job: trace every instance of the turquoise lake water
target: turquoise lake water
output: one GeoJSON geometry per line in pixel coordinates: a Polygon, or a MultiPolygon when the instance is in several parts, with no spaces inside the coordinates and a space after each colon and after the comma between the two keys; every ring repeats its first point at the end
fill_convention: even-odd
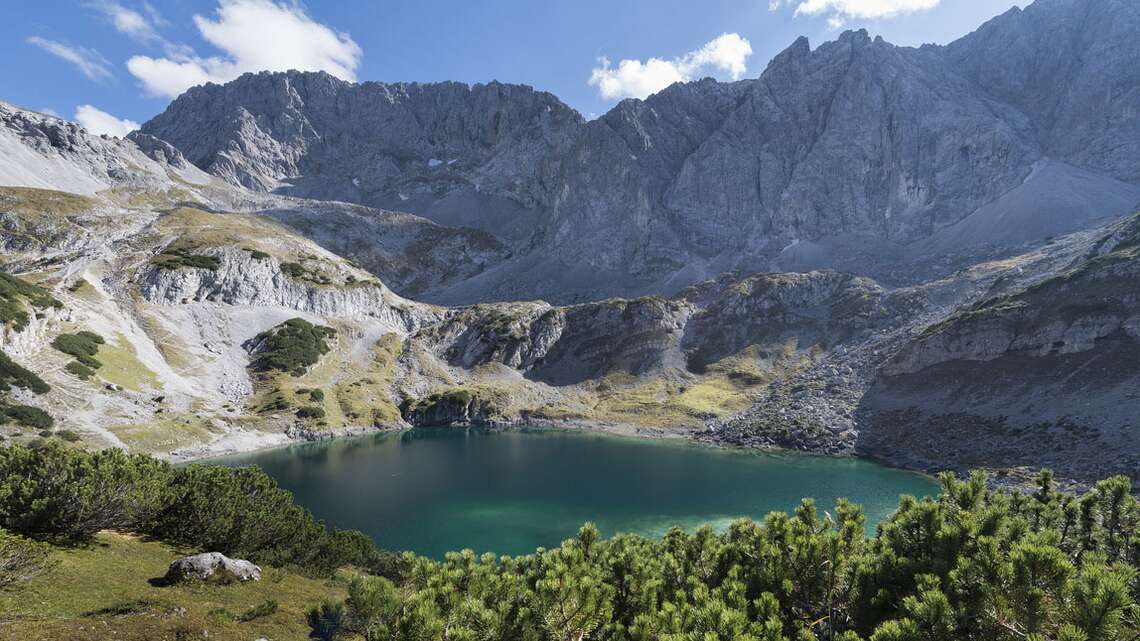
{"type": "Polygon", "coordinates": [[[526,554],[540,546],[551,547],[574,534],[585,521],[594,521],[606,536],[619,532],[659,535],[675,524],[691,529],[707,522],[721,528],[740,516],[760,518],[773,510],[793,510],[803,497],[814,497],[821,510],[830,510],[840,496],[863,505],[872,526],[895,509],[901,494],[921,496],[937,493],[937,485],[930,478],[861,460],[719,449],[685,443],[625,438],[589,432],[557,430],[490,431],[446,429],[418,429],[413,431],[305,444],[222,459],[224,465],[257,464],[295,495],[296,500],[331,525],[365,531],[382,547],[440,557],[447,551],[464,549],[501,554],[526,554]]]}

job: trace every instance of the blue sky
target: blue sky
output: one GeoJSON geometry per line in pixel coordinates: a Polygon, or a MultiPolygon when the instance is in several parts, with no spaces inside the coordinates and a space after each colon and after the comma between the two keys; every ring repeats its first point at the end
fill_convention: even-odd
{"type": "Polygon", "coordinates": [[[40,0],[33,2],[7,2],[0,12],[0,54],[6,62],[0,70],[0,99],[82,121],[89,129],[118,134],[158,113],[183,88],[205,80],[223,81],[247,70],[278,67],[325,69],[347,79],[393,81],[499,81],[525,83],[555,94],[588,117],[599,115],[624,96],[642,97],[674,80],[712,76],[724,79],[759,76],[770,58],[802,34],[815,46],[849,28],[864,28],[897,44],[946,43],[1016,4],[1011,0],[470,0],[459,1],[291,0],[40,0]]]}

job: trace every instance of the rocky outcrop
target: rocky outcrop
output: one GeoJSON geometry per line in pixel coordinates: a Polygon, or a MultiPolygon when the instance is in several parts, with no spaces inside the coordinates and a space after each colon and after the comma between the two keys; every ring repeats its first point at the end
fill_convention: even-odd
{"type": "Polygon", "coordinates": [[[258,581],[261,577],[261,568],[249,561],[237,559],[231,559],[220,553],[210,552],[180,558],[171,563],[165,578],[170,583],[215,580],[258,581]]]}
{"type": "Polygon", "coordinates": [[[884,373],[893,376],[912,374],[940,363],[955,361],[987,361],[1010,355],[1043,356],[1081,352],[1093,349],[1098,341],[1115,334],[1140,341],[1140,235],[1133,229],[1140,225],[1140,216],[1136,216],[1110,232],[1098,252],[1061,274],[1044,280],[1016,293],[985,300],[929,328],[884,367],[884,373]]]}
{"type": "Polygon", "coordinates": [[[490,397],[484,392],[477,390],[458,389],[445,392],[433,394],[423,399],[405,401],[400,409],[404,420],[413,426],[424,427],[457,426],[468,426],[472,425],[485,426],[511,422],[511,418],[504,416],[503,409],[505,404],[503,400],[490,397]]]}
{"type": "Polygon", "coordinates": [[[858,451],[912,467],[965,469],[977,465],[1052,467],[1086,480],[1117,472],[1140,478],[1140,449],[1136,445],[1134,409],[1140,387],[1140,214],[1108,229],[1076,263],[1059,273],[1004,295],[989,298],[934,324],[902,346],[883,367],[862,401],[858,451]]]}
{"type": "Polygon", "coordinates": [[[831,272],[815,272],[806,274],[763,274],[740,278],[726,275],[690,288],[675,298],[646,297],[632,300],[616,299],[563,307],[537,303],[482,305],[452,310],[437,324],[428,326],[413,336],[456,367],[471,370],[494,362],[520,371],[529,379],[556,386],[575,385],[616,371],[636,376],[670,370],[702,374],[710,365],[755,346],[783,350],[830,350],[867,340],[877,331],[899,325],[925,311],[930,304],[921,293],[910,290],[888,293],[869,279],[831,272]]]}
{"type": "Polygon", "coordinates": [[[148,265],[140,276],[139,289],[144,299],[155,304],[173,305],[192,302],[214,302],[232,305],[285,308],[329,317],[347,319],[374,319],[390,330],[402,334],[410,333],[432,318],[431,308],[415,305],[395,295],[380,282],[369,280],[326,284],[308,279],[305,273],[286,273],[282,268],[282,262],[274,257],[257,258],[250,252],[234,247],[219,247],[202,250],[202,255],[217,258],[217,268],[167,267],[148,265]]]}

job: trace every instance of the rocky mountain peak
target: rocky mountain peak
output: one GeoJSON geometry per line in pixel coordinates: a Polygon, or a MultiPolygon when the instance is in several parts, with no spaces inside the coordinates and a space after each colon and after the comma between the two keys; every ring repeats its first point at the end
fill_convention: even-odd
{"type": "MultiPolygon", "coordinates": [[[[1140,4],[1125,0],[1039,0],[1023,10],[1010,11],[949,46],[897,47],[860,29],[813,48],[801,37],[773,59],[759,78],[727,83],[707,79],[673,85],[643,100],[626,100],[590,123],[550,94],[519,85],[345,83],[323,73],[251,73],[230,83],[192,89],[141,129],[172,144],[196,165],[237,185],[284,194],[352,202],[421,215],[441,224],[479,228],[512,249],[515,259],[460,291],[426,293],[447,302],[536,297],[560,301],[639,293],[667,293],[727,269],[849,269],[897,284],[913,282],[916,267],[899,261],[921,243],[955,253],[977,251],[942,238],[970,217],[972,229],[988,229],[995,251],[1014,251],[1026,234],[982,220],[999,200],[1015,208],[1011,194],[1050,187],[1030,180],[1044,163],[1073,179],[1090,175],[1099,184],[1085,193],[1111,195],[1090,203],[1067,197],[1074,222],[1094,211],[1117,216],[1124,184],[1140,182],[1140,68],[1133,64],[1140,56],[1140,4]]],[[[923,261],[922,274],[940,261],[923,261]]]]}

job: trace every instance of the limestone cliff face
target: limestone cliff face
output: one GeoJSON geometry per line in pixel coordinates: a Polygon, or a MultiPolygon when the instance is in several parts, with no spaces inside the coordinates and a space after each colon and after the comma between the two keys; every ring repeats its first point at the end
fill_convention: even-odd
{"type": "Polygon", "coordinates": [[[139,292],[147,302],[168,305],[206,302],[257,307],[280,307],[327,317],[345,319],[374,319],[390,331],[407,334],[432,319],[431,308],[413,304],[395,295],[382,284],[375,281],[364,281],[348,285],[332,286],[307,281],[301,276],[289,275],[282,270],[280,261],[274,258],[255,259],[250,252],[234,247],[206,249],[203,254],[218,259],[218,267],[214,269],[181,268],[171,269],[148,265],[139,278],[139,292]]]}
{"type": "Polygon", "coordinates": [[[1140,148],[1140,67],[1125,62],[1140,57],[1140,43],[1134,35],[1140,24],[1140,5],[1130,0],[1038,0],[1023,9],[1013,8],[945,49],[945,57],[959,72],[988,94],[1029,117],[1044,153],[1128,182],[1140,182],[1140,165],[1136,159],[1140,148]]]}
{"type": "Polygon", "coordinates": [[[321,199],[331,199],[383,206],[433,198],[432,193],[462,189],[466,198],[505,196],[525,206],[543,197],[537,178],[545,157],[581,124],[581,117],[550,95],[521,86],[493,83],[471,87],[460,83],[419,84],[347,83],[324,73],[251,73],[223,86],[209,84],[189,90],[141,130],[176,145],[191,162],[233,183],[250,188],[321,199]]]}

